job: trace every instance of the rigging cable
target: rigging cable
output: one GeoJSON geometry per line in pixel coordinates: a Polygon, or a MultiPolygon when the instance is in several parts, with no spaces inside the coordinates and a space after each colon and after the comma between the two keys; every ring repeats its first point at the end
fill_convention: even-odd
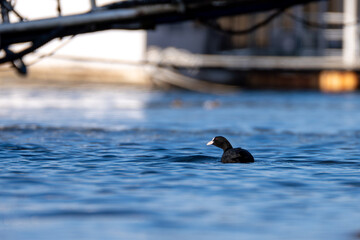
{"type": "Polygon", "coordinates": [[[295,14],[289,13],[285,13],[285,15],[291,18],[295,21],[299,22],[308,27],[322,29],[341,29],[347,26],[354,26],[359,24],[360,22],[360,21],[352,22],[348,23],[344,23],[332,24],[333,25],[337,25],[335,28],[334,26],[332,27],[328,26],[328,24],[324,24],[310,21],[302,17],[296,16],[295,14]]]}
{"type": "Polygon", "coordinates": [[[281,14],[287,9],[284,8],[280,8],[282,9],[279,9],[275,12],[269,15],[267,18],[260,22],[248,28],[240,30],[234,30],[224,29],[216,22],[203,20],[199,20],[201,24],[202,24],[211,28],[219,32],[231,35],[241,35],[248,34],[266,25],[281,14]]]}
{"type": "Polygon", "coordinates": [[[28,20],[24,17],[20,15],[20,13],[15,10],[14,7],[16,4],[16,2],[12,3],[5,0],[0,0],[0,3],[1,7],[5,9],[9,12],[13,12],[20,20],[21,21],[25,21],[28,20]]]}
{"type": "Polygon", "coordinates": [[[62,48],[64,47],[71,42],[71,40],[77,35],[72,35],[67,39],[65,40],[59,45],[50,52],[39,56],[31,62],[27,64],[27,66],[31,66],[41,61],[42,59],[53,56],[54,54],[62,48]]]}

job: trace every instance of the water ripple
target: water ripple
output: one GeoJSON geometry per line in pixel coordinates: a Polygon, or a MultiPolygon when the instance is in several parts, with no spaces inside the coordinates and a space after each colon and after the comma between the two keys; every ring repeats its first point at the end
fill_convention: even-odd
{"type": "MultiPolygon", "coordinates": [[[[11,93],[0,89],[6,103],[0,110],[0,235],[10,240],[19,239],[163,239],[169,237],[175,239],[303,239],[346,239],[347,234],[358,232],[360,187],[360,132],[358,124],[360,120],[359,106],[360,95],[327,95],[311,93],[242,92],[231,96],[219,96],[179,92],[176,96],[184,101],[184,108],[171,108],[172,94],[156,92],[145,94],[153,96],[138,108],[121,109],[112,100],[120,101],[121,91],[92,93],[92,100],[101,98],[104,104],[95,108],[57,108],[53,101],[54,109],[25,107],[12,109],[6,99],[11,93]],[[252,164],[221,164],[222,150],[205,144],[216,135],[225,135],[234,146],[247,148],[255,157],[256,161],[252,164]],[[203,103],[216,99],[221,103],[216,109],[204,109],[203,103]]],[[[60,96],[70,99],[72,103],[83,95],[69,91],[65,97],[59,92],[54,92],[60,96]]],[[[41,103],[41,92],[35,92],[24,96],[22,103],[26,104],[26,99],[37,97],[36,102],[41,103]]],[[[144,100],[144,92],[137,92],[137,97],[144,100]]]]}

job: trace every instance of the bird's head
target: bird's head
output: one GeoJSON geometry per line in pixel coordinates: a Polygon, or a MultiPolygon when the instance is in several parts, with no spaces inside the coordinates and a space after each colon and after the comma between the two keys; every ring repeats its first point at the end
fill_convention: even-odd
{"type": "Polygon", "coordinates": [[[231,149],[232,147],[229,141],[224,137],[220,136],[217,136],[212,139],[212,140],[207,143],[207,145],[213,145],[220,148],[224,150],[224,151],[228,149],[231,149]]]}

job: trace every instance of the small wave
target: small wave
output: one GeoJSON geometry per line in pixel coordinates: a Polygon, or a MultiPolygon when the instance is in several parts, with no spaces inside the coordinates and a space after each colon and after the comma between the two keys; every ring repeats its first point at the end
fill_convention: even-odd
{"type": "Polygon", "coordinates": [[[289,181],[274,180],[276,181],[271,181],[271,182],[284,187],[305,187],[308,185],[303,182],[289,181]]]}
{"type": "Polygon", "coordinates": [[[314,161],[315,164],[326,165],[347,165],[358,164],[358,163],[351,161],[335,160],[324,160],[322,161],[314,161]]]}
{"type": "Polygon", "coordinates": [[[118,158],[118,156],[113,154],[104,154],[106,155],[102,155],[101,157],[107,159],[108,158],[113,159],[114,158],[118,158]]]}
{"type": "Polygon", "coordinates": [[[111,107],[117,109],[142,109],[145,107],[146,99],[144,99],[139,95],[134,96],[128,93],[110,92],[96,92],[97,96],[95,99],[94,94],[90,92],[67,92],[64,95],[64,92],[50,91],[49,90],[43,91],[21,91],[17,90],[16,92],[8,92],[0,97],[0,107],[8,109],[46,109],[50,108],[57,109],[106,109],[111,107]]]}
{"type": "Polygon", "coordinates": [[[345,166],[352,166],[357,167],[360,165],[358,161],[346,160],[326,160],[314,159],[312,160],[308,158],[298,157],[300,158],[292,157],[290,158],[284,157],[284,159],[275,160],[277,161],[275,162],[282,163],[287,163],[301,165],[307,165],[311,166],[315,165],[334,166],[338,165],[345,166]]]}
{"type": "Polygon", "coordinates": [[[142,170],[141,175],[150,175],[162,173],[160,171],[146,170],[147,171],[143,171],[142,170]]]}
{"type": "Polygon", "coordinates": [[[0,149],[11,150],[21,151],[23,150],[27,151],[26,150],[38,152],[48,152],[50,151],[46,148],[42,146],[35,144],[21,144],[4,143],[0,143],[0,149]]]}
{"type": "Polygon", "coordinates": [[[108,130],[100,127],[69,127],[63,126],[65,127],[59,126],[45,126],[34,124],[27,124],[25,125],[18,125],[0,126],[0,131],[8,132],[23,131],[50,131],[48,132],[55,131],[87,131],[96,132],[94,131],[100,132],[104,132],[108,130]]]}
{"type": "MultiPolygon", "coordinates": [[[[287,136],[292,136],[300,138],[309,139],[309,141],[315,141],[318,139],[337,138],[341,136],[345,138],[353,137],[357,138],[360,134],[358,131],[346,132],[339,131],[338,133],[302,133],[290,131],[277,131],[270,129],[256,127],[247,131],[241,130],[235,130],[226,128],[222,129],[193,129],[149,127],[135,127],[123,125],[97,126],[50,126],[38,124],[16,124],[14,125],[6,125],[0,126],[0,132],[24,132],[28,133],[40,131],[47,132],[74,132],[87,134],[88,133],[104,133],[129,134],[138,134],[162,136],[195,136],[198,138],[204,138],[204,142],[211,138],[218,135],[228,136],[231,139],[233,137],[244,137],[255,136],[255,141],[258,136],[260,141],[262,136],[282,137],[287,136]]],[[[338,141],[313,144],[308,144],[299,147],[299,150],[307,150],[318,149],[318,147],[327,144],[331,146],[343,145],[345,140],[336,140],[338,141]]],[[[121,146],[136,146],[136,143],[132,143],[123,142],[118,144],[121,146]]]]}
{"type": "Polygon", "coordinates": [[[356,187],[356,188],[360,187],[360,181],[345,181],[341,183],[344,185],[346,185],[352,187],[356,187]]]}
{"type": "Polygon", "coordinates": [[[214,161],[218,160],[218,158],[210,156],[204,155],[189,155],[191,156],[186,156],[168,157],[163,157],[166,159],[173,162],[203,162],[214,161]]]}
{"type": "Polygon", "coordinates": [[[50,218],[55,217],[53,218],[64,217],[142,217],[157,214],[154,212],[147,211],[143,210],[127,209],[117,209],[95,210],[89,210],[83,209],[85,210],[64,210],[45,212],[41,213],[35,212],[31,212],[25,213],[25,216],[30,217],[39,217],[50,218]]]}
{"type": "Polygon", "coordinates": [[[142,145],[137,143],[131,142],[122,142],[124,143],[119,143],[118,146],[140,146],[142,145]]]}
{"type": "MultiPolygon", "coordinates": [[[[121,134],[130,135],[128,134],[135,135],[134,134],[138,135],[169,136],[169,137],[176,136],[204,136],[204,143],[209,139],[217,135],[236,136],[244,135],[250,133],[235,133],[228,130],[224,130],[222,131],[217,129],[203,130],[189,130],[179,129],[157,128],[128,127],[123,125],[119,126],[51,126],[46,126],[38,124],[20,124],[17,125],[0,126],[0,132],[19,133],[32,133],[41,132],[58,133],[67,132],[84,134],[97,133],[114,133],[119,135],[121,134]]],[[[139,143],[129,142],[122,142],[117,145],[125,147],[132,147],[139,146],[139,143]]],[[[158,151],[166,150],[168,149],[160,149],[159,147],[158,151]]]]}
{"type": "Polygon", "coordinates": [[[177,150],[184,151],[195,151],[196,149],[197,148],[185,147],[180,147],[182,148],[177,148],[177,150]]]}

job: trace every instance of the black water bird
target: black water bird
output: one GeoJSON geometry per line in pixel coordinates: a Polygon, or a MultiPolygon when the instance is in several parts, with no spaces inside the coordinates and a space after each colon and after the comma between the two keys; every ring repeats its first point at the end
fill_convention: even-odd
{"type": "Polygon", "coordinates": [[[247,163],[254,162],[254,157],[246,149],[238,148],[233,148],[229,141],[224,137],[220,136],[215,136],[211,141],[206,144],[209,145],[213,145],[220,148],[224,150],[221,160],[221,162],[226,163],[247,163]]]}

